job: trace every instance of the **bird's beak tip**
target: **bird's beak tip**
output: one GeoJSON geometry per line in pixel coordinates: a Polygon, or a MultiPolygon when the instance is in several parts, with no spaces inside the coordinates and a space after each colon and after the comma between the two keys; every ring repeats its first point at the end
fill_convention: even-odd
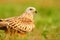
{"type": "Polygon", "coordinates": [[[34,12],[37,13],[37,11],[34,12]]]}

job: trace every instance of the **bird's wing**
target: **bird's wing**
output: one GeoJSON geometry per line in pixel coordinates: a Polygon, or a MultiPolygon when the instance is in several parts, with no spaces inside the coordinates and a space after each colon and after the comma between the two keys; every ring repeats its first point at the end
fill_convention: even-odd
{"type": "Polygon", "coordinates": [[[13,18],[6,19],[6,22],[8,22],[10,28],[11,28],[20,32],[22,31],[25,32],[30,32],[33,28],[34,25],[30,19],[26,18],[13,17],[13,18]]]}

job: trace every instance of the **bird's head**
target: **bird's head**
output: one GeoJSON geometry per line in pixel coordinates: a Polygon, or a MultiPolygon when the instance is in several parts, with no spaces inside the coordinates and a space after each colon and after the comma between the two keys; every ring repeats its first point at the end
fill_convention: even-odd
{"type": "Polygon", "coordinates": [[[29,7],[26,9],[26,13],[34,13],[32,14],[37,13],[37,10],[33,7],[29,7]]]}

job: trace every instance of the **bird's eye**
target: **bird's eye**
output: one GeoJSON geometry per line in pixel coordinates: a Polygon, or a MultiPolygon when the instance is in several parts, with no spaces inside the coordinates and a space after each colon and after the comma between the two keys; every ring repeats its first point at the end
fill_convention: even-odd
{"type": "Polygon", "coordinates": [[[29,9],[32,10],[34,9],[29,9]]]}

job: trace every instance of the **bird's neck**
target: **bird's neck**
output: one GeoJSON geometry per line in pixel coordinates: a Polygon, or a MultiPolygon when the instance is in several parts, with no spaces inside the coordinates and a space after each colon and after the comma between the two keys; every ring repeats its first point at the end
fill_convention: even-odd
{"type": "Polygon", "coordinates": [[[22,17],[27,18],[31,20],[33,20],[33,14],[31,13],[23,13],[22,17]]]}

